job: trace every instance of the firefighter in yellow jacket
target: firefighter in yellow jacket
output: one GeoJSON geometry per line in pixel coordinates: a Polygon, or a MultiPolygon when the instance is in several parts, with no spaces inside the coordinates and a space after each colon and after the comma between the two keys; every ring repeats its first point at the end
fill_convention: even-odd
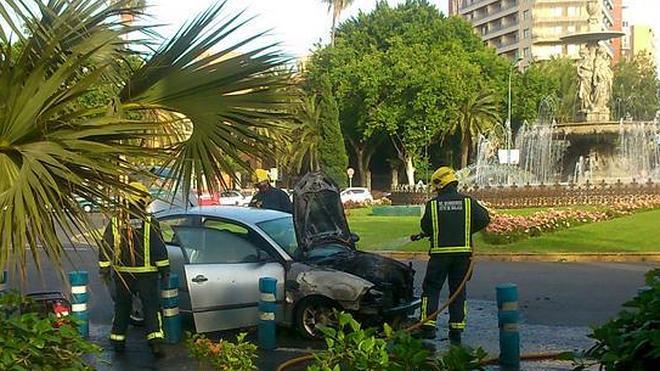
{"type": "Polygon", "coordinates": [[[137,216],[146,215],[146,209],[151,199],[147,188],[140,183],[132,183],[128,186],[140,194],[128,196],[129,212],[127,218],[113,217],[105,230],[102,247],[99,251],[99,261],[100,273],[107,282],[112,272],[116,290],[113,324],[110,339],[116,352],[124,351],[126,335],[132,306],[133,295],[137,294],[142,302],[147,339],[154,355],[158,356],[162,355],[160,345],[164,338],[160,308],[158,285],[159,274],[162,280],[168,279],[170,266],[167,251],[156,220],[149,216],[144,220],[137,216]]]}
{"type": "MultiPolygon", "coordinates": [[[[436,197],[427,202],[425,212],[421,220],[420,225],[424,236],[430,239],[430,256],[423,285],[421,316],[422,320],[437,310],[439,303],[439,295],[444,283],[448,278],[450,295],[454,294],[467,274],[472,254],[472,234],[486,227],[490,221],[488,211],[474,199],[457,191],[458,181],[453,169],[446,167],[441,167],[432,175],[431,185],[437,193],[436,197]]],[[[449,307],[449,339],[451,343],[457,345],[461,343],[461,334],[465,327],[467,311],[466,300],[466,292],[465,287],[458,295],[456,299],[449,307]]],[[[428,321],[422,329],[421,336],[425,338],[435,338],[436,330],[436,321],[428,321]]]]}

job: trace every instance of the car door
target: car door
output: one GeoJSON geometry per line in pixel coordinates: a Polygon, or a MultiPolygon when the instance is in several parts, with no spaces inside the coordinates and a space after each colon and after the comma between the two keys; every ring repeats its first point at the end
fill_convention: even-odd
{"type": "Polygon", "coordinates": [[[247,227],[231,221],[215,219],[206,219],[201,226],[174,226],[178,241],[186,255],[185,274],[195,326],[198,332],[208,332],[253,326],[257,324],[260,293],[258,287],[259,277],[272,277],[278,279],[278,285],[276,299],[278,303],[276,317],[282,319],[282,305],[284,297],[284,268],[273,248],[254,231],[247,227]]]}

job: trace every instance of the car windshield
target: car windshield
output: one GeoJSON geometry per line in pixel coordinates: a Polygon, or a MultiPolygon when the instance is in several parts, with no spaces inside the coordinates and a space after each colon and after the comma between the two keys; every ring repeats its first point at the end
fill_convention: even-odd
{"type": "Polygon", "coordinates": [[[296,238],[294,226],[292,217],[285,217],[262,222],[257,224],[262,230],[290,255],[295,258],[299,256],[298,245],[296,238]]]}
{"type": "MultiPolygon", "coordinates": [[[[284,217],[263,222],[257,224],[260,228],[291,256],[298,261],[303,256],[298,246],[292,217],[284,217]]],[[[338,244],[330,243],[315,247],[308,252],[307,258],[316,258],[325,257],[347,251],[348,247],[338,244]]]]}

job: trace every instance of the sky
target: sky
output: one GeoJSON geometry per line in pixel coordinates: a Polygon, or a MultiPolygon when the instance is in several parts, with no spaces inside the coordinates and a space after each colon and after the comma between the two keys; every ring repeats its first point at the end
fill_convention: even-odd
{"type": "MultiPolygon", "coordinates": [[[[234,14],[239,11],[246,8],[246,17],[257,16],[245,27],[244,34],[249,35],[270,30],[269,41],[281,43],[281,48],[291,56],[299,58],[310,54],[310,50],[320,41],[325,44],[329,42],[332,19],[327,7],[321,0],[228,0],[226,14],[234,14]]],[[[173,34],[184,22],[218,1],[216,0],[151,0],[147,2],[152,6],[150,10],[157,22],[170,25],[161,29],[160,33],[165,36],[173,34]]],[[[341,19],[344,20],[355,15],[360,11],[368,12],[374,8],[377,0],[355,0],[349,9],[342,13],[341,19]]],[[[431,0],[431,2],[446,13],[448,0],[431,0]]],[[[389,4],[394,5],[405,2],[405,0],[388,0],[389,4]]]]}
{"type": "MultiPolygon", "coordinates": [[[[246,8],[246,16],[257,16],[242,32],[245,36],[264,31],[271,30],[268,41],[281,43],[281,48],[292,57],[302,57],[309,54],[316,43],[328,43],[331,24],[331,17],[326,6],[319,0],[228,0],[226,14],[232,14],[246,8]]],[[[218,0],[149,0],[152,7],[150,11],[158,23],[168,24],[159,31],[165,36],[173,34],[183,23],[218,0]]],[[[628,13],[630,24],[649,24],[655,29],[658,63],[660,67],[660,0],[623,0],[628,6],[628,13]]],[[[341,15],[341,21],[354,16],[360,11],[368,12],[374,8],[377,0],[357,0],[341,15]]],[[[429,0],[443,12],[447,12],[448,0],[429,0]]],[[[406,0],[387,0],[393,6],[406,0]]]]}

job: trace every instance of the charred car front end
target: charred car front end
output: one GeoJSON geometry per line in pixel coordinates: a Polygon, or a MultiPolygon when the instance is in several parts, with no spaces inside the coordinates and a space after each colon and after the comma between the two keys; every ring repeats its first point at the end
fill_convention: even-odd
{"type": "MultiPolygon", "coordinates": [[[[294,223],[299,253],[295,260],[308,267],[311,271],[320,270],[327,272],[334,272],[335,278],[314,282],[314,287],[303,289],[310,279],[303,274],[296,277],[296,282],[300,287],[299,295],[304,297],[309,291],[322,289],[330,299],[340,304],[341,308],[351,311],[363,319],[377,322],[411,314],[421,303],[414,295],[414,271],[411,266],[389,258],[357,250],[355,244],[360,239],[350,231],[342,205],[339,190],[331,180],[320,173],[311,173],[304,177],[294,191],[294,223]],[[359,293],[352,289],[351,295],[347,295],[346,286],[360,287],[359,293]]],[[[289,277],[294,279],[294,273],[289,277]]]]}

